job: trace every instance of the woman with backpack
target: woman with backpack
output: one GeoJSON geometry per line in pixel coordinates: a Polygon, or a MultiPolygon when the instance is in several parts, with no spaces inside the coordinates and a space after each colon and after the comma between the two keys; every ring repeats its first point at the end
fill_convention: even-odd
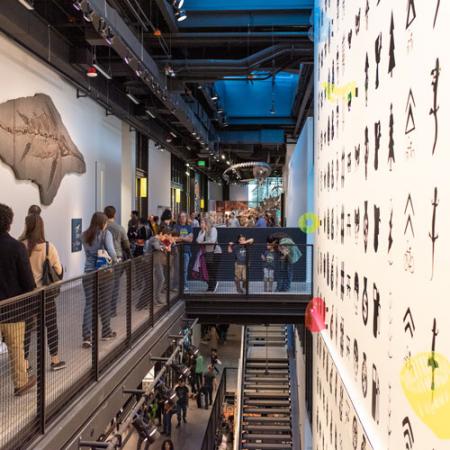
{"type": "MultiPolygon", "coordinates": [[[[25,220],[25,229],[22,241],[27,249],[34,279],[37,287],[41,287],[46,286],[61,279],[63,275],[63,269],[55,245],[45,240],[44,223],[40,215],[36,214],[29,214],[25,220]]],[[[66,363],[59,358],[59,336],[57,324],[57,310],[55,300],[59,293],[57,289],[54,290],[50,289],[46,291],[45,304],[45,325],[47,332],[47,341],[51,358],[51,370],[56,371],[66,368],[66,363]]],[[[30,348],[31,330],[31,326],[27,323],[25,334],[25,358],[27,362],[30,348]]]]}
{"type": "MultiPolygon", "coordinates": [[[[118,261],[114,247],[112,234],[107,229],[108,220],[105,214],[101,212],[95,212],[92,217],[89,228],[82,235],[82,242],[86,257],[84,271],[86,275],[118,261]]],[[[102,340],[109,340],[116,337],[116,333],[112,330],[110,325],[111,317],[111,302],[113,277],[113,273],[107,269],[99,273],[98,300],[98,309],[101,321],[101,336],[102,340]]],[[[83,348],[90,348],[92,345],[91,339],[92,329],[92,318],[93,301],[95,293],[95,277],[85,275],[82,281],[85,294],[85,304],[82,329],[83,343],[83,348]]]]}

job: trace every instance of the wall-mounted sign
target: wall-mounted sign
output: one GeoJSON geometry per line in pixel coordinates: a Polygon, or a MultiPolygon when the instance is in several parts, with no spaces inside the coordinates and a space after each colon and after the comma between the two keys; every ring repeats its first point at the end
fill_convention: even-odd
{"type": "Polygon", "coordinates": [[[201,167],[206,167],[206,161],[204,160],[199,160],[197,163],[198,166],[201,167]]]}
{"type": "Polygon", "coordinates": [[[82,243],[81,239],[82,229],[82,220],[81,218],[71,219],[71,245],[72,253],[79,252],[82,250],[82,243]]]}

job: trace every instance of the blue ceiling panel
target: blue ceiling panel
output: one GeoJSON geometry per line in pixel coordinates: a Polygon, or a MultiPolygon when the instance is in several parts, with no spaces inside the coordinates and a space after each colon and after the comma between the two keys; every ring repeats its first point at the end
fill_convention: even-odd
{"type": "Polygon", "coordinates": [[[276,76],[274,86],[271,79],[255,81],[239,80],[222,80],[215,83],[215,89],[219,96],[219,104],[224,110],[231,125],[235,119],[239,120],[240,124],[247,123],[251,124],[259,120],[264,123],[265,120],[271,119],[275,124],[277,119],[285,124],[288,119],[290,124],[291,113],[298,82],[298,75],[294,74],[281,72],[276,76]]]}
{"type": "Polygon", "coordinates": [[[184,6],[187,11],[247,11],[254,10],[252,11],[274,10],[278,11],[285,10],[289,10],[310,9],[314,7],[314,0],[186,0],[184,6]]]}
{"type": "Polygon", "coordinates": [[[285,141],[284,131],[275,129],[265,129],[261,130],[230,131],[219,132],[220,141],[223,143],[244,144],[283,144],[285,141]]]}

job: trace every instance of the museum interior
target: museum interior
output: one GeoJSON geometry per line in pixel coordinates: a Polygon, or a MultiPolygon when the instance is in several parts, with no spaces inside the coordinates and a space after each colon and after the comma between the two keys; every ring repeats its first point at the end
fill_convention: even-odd
{"type": "Polygon", "coordinates": [[[445,300],[449,277],[450,191],[448,180],[450,130],[444,119],[450,117],[450,52],[444,51],[450,2],[435,0],[1,0],[0,15],[0,450],[116,449],[181,450],[450,450],[450,327],[450,309],[445,300]]]}

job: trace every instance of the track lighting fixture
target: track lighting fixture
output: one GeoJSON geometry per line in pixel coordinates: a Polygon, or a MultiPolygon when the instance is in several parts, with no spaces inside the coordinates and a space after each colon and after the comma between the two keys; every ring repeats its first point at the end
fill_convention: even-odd
{"type": "Polygon", "coordinates": [[[87,70],[86,75],[90,78],[96,78],[98,75],[97,70],[94,66],[90,66],[87,70]]]}
{"type": "Polygon", "coordinates": [[[23,5],[26,9],[30,10],[34,10],[34,1],[32,0],[19,0],[17,1],[23,5]]]}
{"type": "Polygon", "coordinates": [[[157,118],[156,117],[155,114],[149,109],[147,109],[146,108],[145,113],[153,119],[157,118]]]}
{"type": "Polygon", "coordinates": [[[219,99],[218,95],[214,93],[211,98],[211,100],[216,101],[219,99]]]}
{"type": "Polygon", "coordinates": [[[188,176],[190,176],[190,172],[188,170],[185,172],[186,176],[190,177],[188,176]]]}
{"type": "Polygon", "coordinates": [[[84,3],[84,0],[75,0],[73,4],[73,6],[76,10],[81,11],[83,3],[84,3]]]}
{"type": "Polygon", "coordinates": [[[173,0],[172,3],[173,7],[177,9],[178,9],[182,8],[185,2],[185,0],[173,0]]]}
{"type": "Polygon", "coordinates": [[[171,143],[173,140],[172,136],[168,135],[165,140],[167,143],[171,143]]]}
{"type": "Polygon", "coordinates": [[[127,96],[134,104],[139,105],[140,103],[138,99],[130,93],[125,94],[127,95],[127,96]]]}
{"type": "Polygon", "coordinates": [[[94,15],[94,11],[88,2],[86,2],[85,6],[83,9],[83,17],[86,22],[92,22],[93,17],[94,15]]]}
{"type": "Polygon", "coordinates": [[[225,154],[222,154],[221,157],[222,160],[225,160],[226,158],[225,154]]]}
{"type": "Polygon", "coordinates": [[[177,21],[180,22],[181,22],[187,19],[187,15],[185,10],[181,9],[177,11],[176,10],[175,16],[177,21]]]}
{"type": "Polygon", "coordinates": [[[172,131],[170,131],[170,134],[175,138],[177,138],[177,134],[172,131]]]}
{"type": "Polygon", "coordinates": [[[112,79],[112,76],[96,62],[94,62],[93,67],[101,74],[107,79],[110,80],[112,79]]]}

